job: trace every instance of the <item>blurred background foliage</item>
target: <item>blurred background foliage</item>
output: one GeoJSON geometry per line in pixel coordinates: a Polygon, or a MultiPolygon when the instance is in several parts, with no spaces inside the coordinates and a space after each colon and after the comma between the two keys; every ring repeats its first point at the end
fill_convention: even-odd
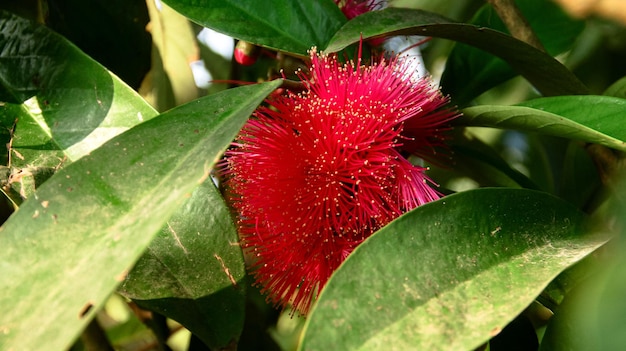
{"type": "MultiPolygon", "coordinates": [[[[61,34],[136,90],[159,112],[244,82],[254,82],[276,76],[281,69],[292,73],[301,62],[266,51],[253,66],[239,66],[231,59],[235,40],[197,25],[158,0],[0,0],[0,7],[47,26],[61,34]]],[[[558,195],[583,208],[592,209],[600,202],[596,190],[603,184],[608,185],[609,191],[619,195],[612,209],[618,218],[626,216],[624,202],[625,184],[606,179],[608,173],[597,172],[583,145],[555,137],[483,128],[472,128],[470,138],[476,138],[489,145],[517,171],[535,181],[538,188],[558,195]],[[584,193],[578,192],[581,183],[591,184],[584,193]]],[[[572,19],[580,20],[581,26],[574,45],[557,57],[588,86],[593,94],[602,94],[626,74],[626,3],[619,0],[592,1],[558,0],[572,19]]],[[[142,309],[118,295],[114,295],[72,350],[169,350],[206,350],[205,346],[178,323],[142,309]],[[102,343],[103,332],[110,343],[102,343]]],[[[610,307],[624,297],[613,292],[625,290],[624,261],[613,262],[594,278],[599,282],[571,297],[584,296],[582,307],[558,318],[567,319],[546,332],[544,349],[566,349],[549,345],[563,342],[563,335],[571,336],[567,341],[578,345],[589,345],[589,349],[615,349],[626,344],[623,331],[626,326],[626,318],[613,312],[610,307]],[[576,332],[572,324],[584,328],[592,340],[576,332]]],[[[273,309],[253,287],[247,297],[244,329],[238,346],[238,350],[292,350],[297,344],[303,321],[273,309]]],[[[470,22],[485,3],[480,0],[391,0],[389,5],[432,11],[462,22],[470,22]]],[[[471,171],[488,165],[465,164],[454,170],[433,166],[432,176],[446,189],[460,191],[482,186],[503,185],[507,182],[497,171],[477,173],[493,175],[491,179],[466,177],[471,171]]],[[[467,103],[471,105],[516,104],[538,95],[522,77],[507,80],[467,103]]],[[[441,78],[449,55],[455,46],[451,40],[433,39],[421,47],[426,67],[438,82],[441,78]]],[[[532,321],[522,316],[512,323],[510,328],[491,344],[491,350],[527,349],[514,340],[529,340],[523,336],[534,332],[532,321]]],[[[613,95],[626,97],[626,90],[609,90],[613,95]]],[[[623,250],[624,242],[618,242],[608,250],[623,250]]],[[[4,211],[6,217],[11,210],[8,206],[4,211]]],[[[536,349],[537,345],[529,345],[528,349],[536,349]]],[[[605,198],[607,192],[598,195],[605,198]]],[[[575,269],[568,274],[577,274],[575,269]]]]}

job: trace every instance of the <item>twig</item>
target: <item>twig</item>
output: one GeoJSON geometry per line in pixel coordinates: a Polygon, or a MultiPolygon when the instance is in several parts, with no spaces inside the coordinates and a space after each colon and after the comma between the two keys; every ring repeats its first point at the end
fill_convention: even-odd
{"type": "Polygon", "coordinates": [[[513,37],[529,44],[540,50],[545,52],[545,49],[527,21],[513,0],[487,0],[491,5],[504,23],[513,37]]]}

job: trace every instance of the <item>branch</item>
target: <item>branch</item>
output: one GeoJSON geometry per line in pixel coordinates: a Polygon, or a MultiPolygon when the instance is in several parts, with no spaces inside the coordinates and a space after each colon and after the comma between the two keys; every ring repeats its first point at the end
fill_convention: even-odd
{"type": "Polygon", "coordinates": [[[513,0],[486,0],[491,5],[502,20],[513,37],[529,44],[540,50],[545,52],[545,49],[527,21],[513,0]]]}

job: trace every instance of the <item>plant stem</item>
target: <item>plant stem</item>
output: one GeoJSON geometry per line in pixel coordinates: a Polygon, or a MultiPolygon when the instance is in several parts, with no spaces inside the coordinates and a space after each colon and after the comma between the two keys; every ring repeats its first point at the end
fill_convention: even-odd
{"type": "Polygon", "coordinates": [[[526,19],[521,12],[513,0],[486,0],[491,5],[502,20],[513,37],[529,44],[540,50],[545,52],[545,49],[538,38],[526,19]]]}

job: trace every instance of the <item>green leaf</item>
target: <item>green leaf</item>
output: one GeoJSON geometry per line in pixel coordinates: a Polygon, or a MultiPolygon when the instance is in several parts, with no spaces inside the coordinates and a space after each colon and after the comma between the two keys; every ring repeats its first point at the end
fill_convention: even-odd
{"type": "Polygon", "coordinates": [[[415,35],[428,36],[449,39],[468,44],[501,58],[522,75],[545,96],[557,95],[582,94],[587,93],[587,88],[564,66],[552,57],[525,43],[500,32],[487,28],[468,24],[456,23],[439,15],[418,10],[394,8],[388,8],[383,10],[370,12],[355,18],[342,27],[332,39],[325,51],[330,52],[336,52],[360,40],[361,36],[365,39],[387,35],[415,35]]]}
{"type": "Polygon", "coordinates": [[[267,83],[237,88],[203,98],[177,108],[133,128],[55,174],[3,225],[0,237],[0,289],[4,292],[0,297],[0,349],[66,349],[117,285],[121,282],[153,238],[173,213],[203,180],[207,178],[212,167],[257,105],[273,90],[281,84],[280,80],[267,83]]]}
{"type": "Polygon", "coordinates": [[[599,260],[584,268],[589,269],[590,273],[586,275],[586,279],[569,291],[564,300],[558,307],[546,330],[541,347],[541,351],[580,350],[621,350],[626,343],[626,336],[623,332],[625,324],[626,304],[624,297],[626,290],[626,271],[623,267],[626,263],[626,240],[625,220],[626,216],[626,184],[623,171],[613,178],[614,185],[611,189],[611,197],[609,202],[610,216],[607,221],[616,229],[618,236],[604,247],[600,255],[595,255],[599,260]]]}
{"type": "MultiPolygon", "coordinates": [[[[159,111],[164,111],[208,94],[203,93],[196,85],[189,61],[196,59],[199,54],[198,41],[192,24],[188,19],[164,4],[157,8],[157,2],[147,1],[150,14],[151,29],[150,33],[153,41],[152,58],[153,63],[148,78],[144,83],[140,92],[159,111]]],[[[226,68],[222,71],[229,72],[231,68],[226,68]]],[[[205,61],[213,65],[215,61],[205,61]]],[[[217,77],[213,79],[221,79],[217,77]]]]}
{"type": "Polygon", "coordinates": [[[480,138],[478,133],[486,131],[466,128],[456,128],[454,134],[448,142],[450,149],[449,164],[454,164],[452,168],[444,166],[440,168],[435,165],[431,166],[429,172],[435,181],[439,183],[443,179],[455,174],[472,179],[481,187],[521,187],[538,190],[540,188],[535,184],[526,176],[510,166],[504,158],[494,149],[494,145],[490,145],[480,138]]]}
{"type": "MultiPolygon", "coordinates": [[[[74,161],[98,147],[111,138],[136,125],[158,114],[135,92],[99,64],[87,56],[65,39],[44,27],[0,10],[0,47],[6,48],[0,53],[0,101],[7,102],[0,105],[0,129],[14,131],[3,137],[3,142],[10,145],[9,160],[3,160],[4,164],[12,166],[10,171],[33,184],[23,193],[30,194],[41,182],[37,174],[51,174],[61,166],[74,161]]],[[[18,193],[26,189],[21,183],[16,189],[18,193]]]]}
{"type": "Polygon", "coordinates": [[[329,0],[277,0],[270,3],[259,1],[218,0],[167,0],[166,3],[185,16],[197,23],[238,39],[281,51],[302,55],[306,55],[307,51],[313,46],[324,47],[332,36],[347,20],[333,1],[329,0]]]}
{"type": "Polygon", "coordinates": [[[626,150],[625,133],[617,127],[618,121],[624,114],[624,99],[605,97],[594,99],[598,97],[573,96],[571,97],[558,97],[538,99],[523,103],[527,106],[494,106],[486,105],[471,107],[463,109],[463,116],[454,122],[461,125],[500,128],[535,132],[555,136],[595,143],[619,150],[626,150]],[[607,99],[612,99],[613,104],[606,104],[607,99]],[[584,102],[594,105],[585,105],[584,102]]]}
{"type": "Polygon", "coordinates": [[[617,81],[607,88],[603,95],[617,97],[626,99],[626,77],[623,77],[617,81]]]}
{"type": "Polygon", "coordinates": [[[232,340],[238,338],[243,326],[246,282],[244,263],[241,248],[237,245],[238,237],[227,207],[211,180],[207,180],[195,190],[191,197],[170,219],[167,224],[157,235],[118,290],[124,295],[135,300],[141,307],[156,311],[179,322],[200,338],[212,349],[222,349],[232,340]]]}
{"type": "Polygon", "coordinates": [[[417,208],[389,224],[359,246],[333,275],[322,292],[306,324],[301,345],[301,350],[379,350],[392,345],[395,349],[472,350],[489,340],[529,305],[542,290],[558,273],[587,255],[605,242],[605,238],[585,236],[584,215],[567,203],[544,193],[520,189],[491,189],[485,188],[455,194],[417,208]]]}
{"type": "Polygon", "coordinates": [[[626,99],[607,96],[566,96],[534,99],[518,104],[521,106],[526,106],[559,115],[596,131],[607,135],[621,141],[626,141],[626,129],[623,128],[623,120],[626,113],[626,99]]]}
{"type": "MultiPolygon", "coordinates": [[[[465,105],[478,95],[517,75],[504,61],[472,46],[461,44],[457,44],[449,55],[444,72],[441,83],[447,93],[454,97],[455,103],[465,105]]],[[[584,21],[574,20],[570,17],[557,5],[551,1],[543,0],[524,0],[516,2],[518,7],[546,50],[550,55],[555,56],[569,50],[584,27],[584,21]]],[[[503,32],[507,32],[506,26],[502,22],[490,4],[485,4],[472,20],[471,23],[478,26],[486,27],[503,32]]]]}
{"type": "Polygon", "coordinates": [[[138,1],[116,0],[88,2],[81,0],[66,0],[54,2],[48,6],[36,5],[45,8],[45,25],[63,36],[83,50],[88,55],[104,65],[134,89],[138,89],[151,65],[150,55],[152,48],[153,39],[146,27],[151,20],[148,15],[147,2],[138,1]]]}

